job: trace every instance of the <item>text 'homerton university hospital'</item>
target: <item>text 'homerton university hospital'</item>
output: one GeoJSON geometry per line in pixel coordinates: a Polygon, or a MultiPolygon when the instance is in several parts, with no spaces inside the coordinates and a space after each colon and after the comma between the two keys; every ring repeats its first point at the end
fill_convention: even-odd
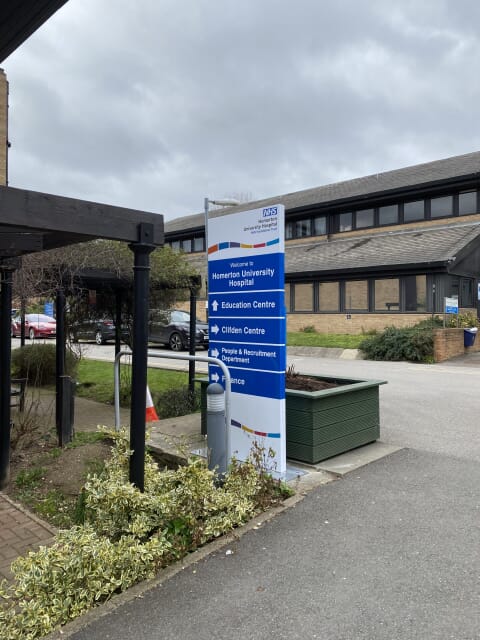
{"type": "Polygon", "coordinates": [[[269,277],[273,278],[275,273],[275,269],[269,267],[262,269],[243,269],[239,271],[221,272],[213,272],[210,277],[214,280],[223,280],[228,281],[228,287],[235,288],[251,287],[255,285],[255,277],[269,277]]]}

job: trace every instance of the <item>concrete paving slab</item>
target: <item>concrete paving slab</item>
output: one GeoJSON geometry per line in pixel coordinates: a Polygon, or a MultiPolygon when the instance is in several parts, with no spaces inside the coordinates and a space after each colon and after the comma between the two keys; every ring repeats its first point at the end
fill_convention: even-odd
{"type": "Polygon", "coordinates": [[[347,360],[351,360],[362,359],[362,355],[359,349],[344,349],[340,355],[339,357],[342,359],[347,360]]]}
{"type": "Polygon", "coordinates": [[[188,458],[194,451],[201,450],[206,450],[206,437],[201,435],[201,417],[199,413],[152,422],[147,425],[149,435],[147,439],[146,444],[151,453],[159,460],[168,464],[185,464],[188,458]]]}
{"type": "Polygon", "coordinates": [[[398,451],[403,448],[378,441],[377,441],[321,462],[316,465],[313,465],[315,469],[329,472],[341,477],[371,463],[398,451]]]}

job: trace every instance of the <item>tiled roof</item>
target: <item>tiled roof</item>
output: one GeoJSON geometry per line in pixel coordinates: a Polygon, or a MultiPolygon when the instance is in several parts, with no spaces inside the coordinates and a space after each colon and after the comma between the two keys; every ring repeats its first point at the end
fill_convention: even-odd
{"type": "Polygon", "coordinates": [[[350,269],[384,267],[403,265],[414,265],[453,262],[462,249],[475,239],[480,239],[480,222],[461,224],[385,233],[379,233],[332,240],[324,240],[302,244],[287,245],[285,271],[289,275],[350,269]]]}
{"type": "MultiPolygon", "coordinates": [[[[231,207],[210,212],[210,216],[214,217],[237,211],[247,210],[277,203],[284,204],[287,211],[294,209],[353,198],[385,193],[394,190],[424,185],[434,182],[480,174],[480,152],[471,153],[376,174],[273,197],[243,204],[237,207],[231,207]]],[[[204,213],[182,217],[165,223],[165,233],[204,227],[204,213]]]]}

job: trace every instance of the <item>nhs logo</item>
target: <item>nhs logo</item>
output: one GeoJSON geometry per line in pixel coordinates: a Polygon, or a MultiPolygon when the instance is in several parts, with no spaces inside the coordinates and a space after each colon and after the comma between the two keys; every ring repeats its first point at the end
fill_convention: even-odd
{"type": "Polygon", "coordinates": [[[274,207],[269,207],[263,208],[262,212],[262,216],[265,217],[277,216],[277,208],[276,206],[274,207]]]}

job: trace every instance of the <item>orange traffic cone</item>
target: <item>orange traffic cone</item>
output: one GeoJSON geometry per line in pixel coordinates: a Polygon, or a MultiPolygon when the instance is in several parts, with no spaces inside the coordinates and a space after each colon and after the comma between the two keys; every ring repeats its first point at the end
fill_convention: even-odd
{"type": "Polygon", "coordinates": [[[152,399],[149,389],[147,384],[146,395],[146,422],[158,421],[159,419],[154,405],[152,399]]]}

